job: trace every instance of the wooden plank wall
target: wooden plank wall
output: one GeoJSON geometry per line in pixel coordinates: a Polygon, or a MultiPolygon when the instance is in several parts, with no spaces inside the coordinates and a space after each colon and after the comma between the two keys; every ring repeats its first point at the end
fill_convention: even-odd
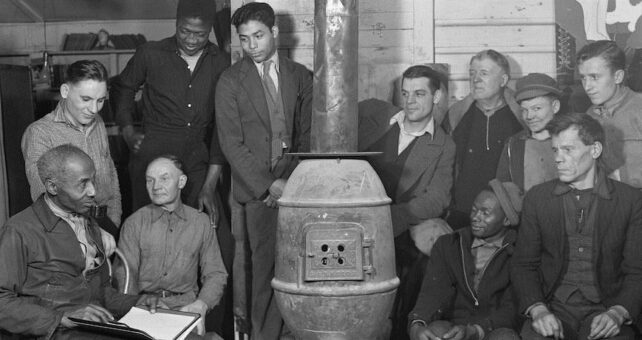
{"type": "MultiPolygon", "coordinates": [[[[433,23],[433,0],[361,0],[359,4],[359,55],[360,59],[359,74],[359,100],[375,97],[380,99],[391,100],[396,97],[395,92],[399,90],[396,82],[399,76],[408,66],[418,63],[430,63],[434,62],[433,23]]],[[[280,30],[279,51],[309,68],[313,69],[314,11],[314,0],[266,0],[277,12],[277,24],[280,30]]],[[[242,54],[240,44],[234,28],[232,28],[232,47],[233,60],[238,60],[242,54]]],[[[244,3],[253,1],[231,0],[232,13],[244,3]]]]}
{"type": "Polygon", "coordinates": [[[450,64],[450,103],[462,98],[469,93],[468,65],[472,55],[481,50],[492,48],[506,55],[509,59],[511,66],[512,87],[514,87],[514,80],[532,72],[546,73],[556,78],[555,10],[554,2],[550,0],[515,0],[511,1],[501,0],[460,0],[456,1],[435,0],[435,62],[450,64]]]}

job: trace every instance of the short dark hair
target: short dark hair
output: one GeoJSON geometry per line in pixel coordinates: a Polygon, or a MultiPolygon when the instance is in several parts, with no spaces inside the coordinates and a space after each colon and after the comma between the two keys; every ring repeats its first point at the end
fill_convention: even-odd
{"type": "Polygon", "coordinates": [[[275,14],[273,8],[269,4],[261,2],[250,2],[237,9],[232,16],[231,21],[238,31],[239,26],[252,20],[257,21],[262,23],[271,29],[275,24],[275,14]]]}
{"type": "Polygon", "coordinates": [[[402,86],[405,79],[428,78],[429,80],[429,85],[432,95],[441,88],[441,79],[442,75],[438,72],[427,66],[423,65],[415,65],[410,67],[403,72],[402,79],[402,86]]]}
{"type": "Polygon", "coordinates": [[[603,146],[605,142],[605,133],[603,128],[599,122],[588,114],[575,112],[556,114],[553,119],[547,123],[545,128],[552,136],[559,135],[561,132],[573,127],[578,130],[578,135],[585,145],[590,145],[596,142],[600,142],[603,146]]]}
{"type": "Polygon", "coordinates": [[[216,5],[214,1],[210,0],[179,0],[177,7],[177,11],[176,18],[177,22],[182,19],[189,18],[197,18],[210,25],[212,25],[214,21],[216,14],[216,5]]]}
{"type": "Polygon", "coordinates": [[[589,59],[596,57],[602,57],[607,63],[611,69],[612,73],[618,70],[624,70],[626,66],[625,54],[615,41],[605,40],[599,40],[584,46],[577,54],[577,63],[578,65],[589,59]]]}
{"type": "Polygon", "coordinates": [[[36,165],[40,179],[43,185],[48,179],[57,183],[65,177],[67,170],[67,162],[71,159],[75,158],[86,159],[93,163],[89,155],[79,148],[71,144],[63,144],[47,150],[37,161],[36,165]]]}
{"type": "Polygon", "coordinates": [[[65,72],[65,82],[73,84],[86,80],[94,80],[100,82],[107,82],[109,77],[108,73],[103,64],[96,60],[79,60],[68,66],[65,72]]]}
{"type": "Polygon", "coordinates": [[[506,57],[502,54],[492,49],[483,50],[474,55],[471,59],[469,63],[470,65],[475,60],[480,60],[486,58],[491,60],[497,64],[504,72],[510,79],[510,66],[508,61],[506,57]]]}
{"type": "Polygon", "coordinates": [[[184,168],[185,168],[183,161],[178,157],[176,155],[170,154],[164,154],[155,158],[148,163],[147,167],[154,162],[161,159],[165,159],[170,161],[174,166],[184,174],[185,172],[184,168]]]}

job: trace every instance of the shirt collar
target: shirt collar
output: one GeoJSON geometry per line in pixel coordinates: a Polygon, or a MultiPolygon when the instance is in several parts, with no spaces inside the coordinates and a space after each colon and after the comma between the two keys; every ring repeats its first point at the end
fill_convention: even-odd
{"type": "Polygon", "coordinates": [[[430,134],[431,140],[434,135],[435,126],[434,123],[434,118],[431,117],[430,121],[426,125],[422,130],[415,132],[407,132],[404,127],[405,112],[403,109],[393,116],[392,116],[389,122],[389,125],[398,124],[400,129],[401,133],[415,137],[419,137],[425,134],[430,134]]]}
{"type": "MultiPolygon", "coordinates": [[[[272,61],[275,67],[277,74],[281,71],[280,70],[278,59],[278,51],[276,51],[268,60],[272,61]]],[[[262,63],[257,63],[252,60],[255,65],[256,66],[260,76],[262,77],[263,75],[263,63],[266,61],[260,62],[262,63]]]]}
{"type": "Polygon", "coordinates": [[[179,202],[178,206],[177,207],[174,211],[169,211],[160,206],[154,204],[150,204],[152,213],[152,221],[154,222],[161,218],[164,214],[169,214],[174,215],[181,219],[186,221],[187,220],[184,206],[182,202],[179,202]]]}
{"type": "Polygon", "coordinates": [[[592,108],[593,112],[599,116],[608,116],[610,117],[614,115],[616,110],[622,103],[624,99],[630,90],[623,85],[619,85],[617,88],[615,93],[612,98],[611,98],[604,103],[600,105],[594,105],[592,108]]]}
{"type": "Polygon", "coordinates": [[[473,249],[484,246],[485,247],[496,248],[500,248],[502,247],[505,236],[504,234],[504,236],[498,239],[491,242],[488,242],[482,239],[475,237],[470,248],[473,249]]]}
{"type": "MultiPolygon", "coordinates": [[[[598,196],[605,199],[610,199],[611,197],[606,181],[606,176],[602,170],[601,171],[598,166],[596,177],[596,182],[593,188],[592,192],[598,196]]],[[[558,180],[553,190],[553,194],[557,196],[561,196],[572,191],[573,188],[568,184],[558,180]]]]}
{"type": "MultiPolygon", "coordinates": [[[[177,37],[175,35],[167,38],[161,41],[161,48],[169,51],[173,51],[175,53],[180,57],[181,53],[179,49],[177,41],[177,37]]],[[[209,54],[216,55],[217,53],[216,45],[212,43],[209,39],[208,41],[202,50],[202,54],[209,54]]]]}
{"type": "Polygon", "coordinates": [[[47,205],[56,216],[65,219],[72,219],[83,218],[85,217],[81,215],[73,212],[70,212],[66,211],[55,203],[46,193],[44,197],[45,202],[47,205]]]}
{"type": "Polygon", "coordinates": [[[68,117],[69,113],[65,110],[66,104],[66,99],[62,98],[58,103],[54,111],[54,116],[53,121],[59,123],[63,123],[70,127],[80,131],[82,131],[86,134],[88,134],[95,128],[97,117],[87,126],[86,126],[84,131],[72,121],[68,117]]]}

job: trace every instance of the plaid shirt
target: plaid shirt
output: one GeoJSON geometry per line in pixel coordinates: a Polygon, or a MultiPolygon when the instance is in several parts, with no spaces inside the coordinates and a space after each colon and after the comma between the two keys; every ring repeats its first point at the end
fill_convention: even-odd
{"type": "Polygon", "coordinates": [[[110,153],[106,129],[102,119],[98,114],[92,124],[83,131],[71,123],[65,116],[63,99],[58,104],[55,110],[30,125],[26,130],[22,138],[21,147],[25,163],[25,168],[31,191],[31,196],[34,201],[45,192],[45,188],[39,177],[36,162],[45,152],[54,147],[64,144],[71,144],[78,147],[88,154],[94,163],[96,171],[94,184],[96,188],[96,204],[108,206],[107,216],[118,226],[120,225],[122,211],[118,177],[110,153]]]}

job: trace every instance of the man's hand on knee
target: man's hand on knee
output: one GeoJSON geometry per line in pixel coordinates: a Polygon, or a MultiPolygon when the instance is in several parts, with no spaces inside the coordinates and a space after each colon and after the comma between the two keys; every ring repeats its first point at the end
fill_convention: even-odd
{"type": "Polygon", "coordinates": [[[590,331],[588,338],[590,340],[602,339],[612,337],[620,333],[620,328],[623,322],[623,319],[619,318],[618,315],[614,315],[612,311],[610,310],[603,313],[597,315],[592,319],[590,331]]]}
{"type": "Polygon", "coordinates": [[[535,307],[531,310],[530,314],[532,318],[532,328],[539,334],[546,337],[553,337],[556,339],[563,339],[564,337],[562,324],[560,320],[552,313],[548,309],[545,305],[540,305],[535,307]]]}

